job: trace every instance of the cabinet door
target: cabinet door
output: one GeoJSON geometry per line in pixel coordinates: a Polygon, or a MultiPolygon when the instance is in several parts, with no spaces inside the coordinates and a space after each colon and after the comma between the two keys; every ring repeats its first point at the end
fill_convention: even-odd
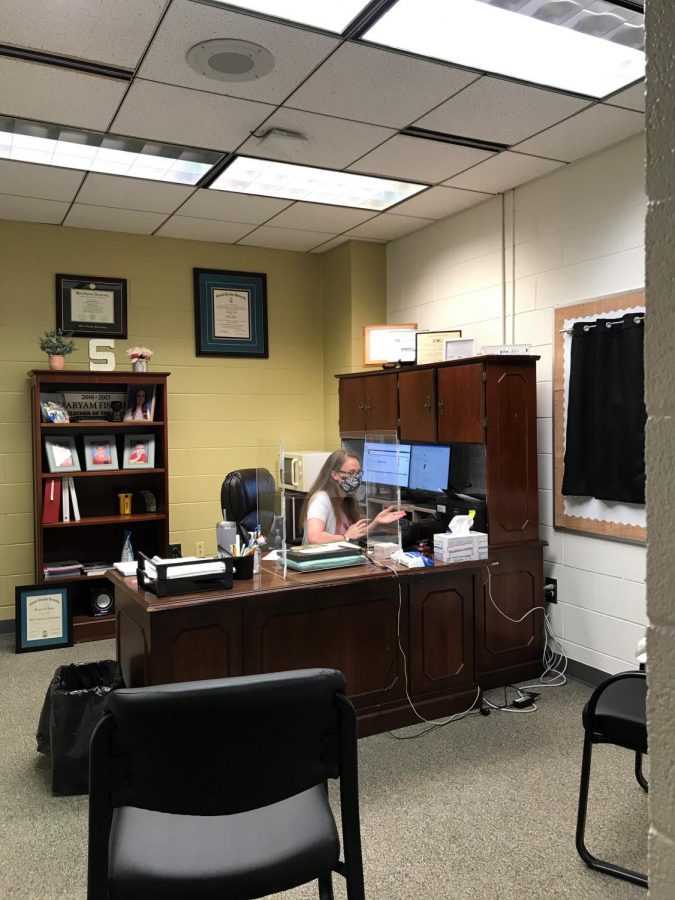
{"type": "Polygon", "coordinates": [[[401,372],[399,376],[400,432],[400,440],[407,441],[435,442],[437,438],[436,433],[436,402],[435,369],[421,369],[408,372],[401,372]]]}
{"type": "Polygon", "coordinates": [[[487,366],[486,400],[488,421],[487,444],[487,491],[489,499],[489,529],[491,545],[517,543],[538,538],[538,478],[536,432],[536,387],[535,366],[497,364],[487,366]]]}
{"type": "Polygon", "coordinates": [[[368,376],[363,379],[366,411],[366,429],[371,432],[382,431],[398,431],[398,404],[397,375],[393,373],[384,375],[368,376]]]}
{"type": "Polygon", "coordinates": [[[412,696],[418,696],[451,690],[474,681],[473,617],[474,595],[474,574],[470,572],[437,573],[431,577],[410,580],[410,680],[412,696]]]}
{"type": "Polygon", "coordinates": [[[476,605],[475,653],[478,681],[484,688],[494,684],[507,684],[515,679],[529,677],[540,664],[543,648],[543,614],[540,609],[526,615],[527,611],[543,605],[543,547],[538,543],[530,546],[507,548],[491,553],[490,579],[487,578],[488,567],[481,569],[481,585],[476,605]],[[518,670],[530,666],[530,673],[518,670]],[[509,620],[524,617],[519,623],[509,620]]]}
{"type": "Polygon", "coordinates": [[[484,389],[482,363],[461,366],[441,367],[437,370],[438,396],[438,440],[445,443],[483,443],[485,439],[484,418],[485,414],[483,401],[484,389]]]}
{"type": "Polygon", "coordinates": [[[364,390],[364,378],[341,378],[339,382],[339,429],[341,434],[352,432],[364,432],[366,426],[364,390]]]}

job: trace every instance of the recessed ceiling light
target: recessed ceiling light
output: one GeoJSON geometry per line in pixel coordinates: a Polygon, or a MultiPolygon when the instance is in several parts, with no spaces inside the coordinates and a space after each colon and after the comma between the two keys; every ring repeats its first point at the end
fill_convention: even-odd
{"type": "Polygon", "coordinates": [[[29,162],[52,166],[189,185],[195,185],[222,156],[218,153],[108,135],[79,131],[59,126],[0,117],[0,158],[29,162]]]}
{"type": "Polygon", "coordinates": [[[266,48],[248,41],[228,38],[203,41],[189,49],[186,55],[187,62],[193,70],[209,78],[226,82],[240,82],[253,81],[263,77],[273,70],[275,63],[274,57],[266,48]]]}
{"type": "Polygon", "coordinates": [[[473,68],[592,97],[603,97],[643,77],[645,70],[645,55],[641,48],[644,35],[644,15],[601,0],[455,0],[451,3],[439,3],[435,0],[399,0],[361,37],[374,43],[473,68]]]}
{"type": "Polygon", "coordinates": [[[395,181],[387,179],[239,156],[223,172],[209,187],[217,190],[275,197],[379,211],[383,210],[425,189],[428,185],[395,181]]]}
{"type": "Polygon", "coordinates": [[[289,21],[312,26],[340,34],[368,4],[365,0],[316,0],[216,0],[227,5],[265,14],[289,21]]]}

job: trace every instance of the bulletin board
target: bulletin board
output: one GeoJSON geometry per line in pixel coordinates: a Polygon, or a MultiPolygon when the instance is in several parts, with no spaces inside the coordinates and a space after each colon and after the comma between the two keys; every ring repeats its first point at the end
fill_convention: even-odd
{"type": "Polygon", "coordinates": [[[568,332],[574,322],[587,320],[591,322],[599,317],[619,317],[628,312],[645,311],[645,291],[637,291],[557,308],[555,312],[553,409],[554,417],[554,522],[556,529],[566,530],[636,542],[644,542],[646,538],[645,507],[637,504],[615,504],[593,498],[585,503],[562,494],[565,449],[566,407],[566,394],[569,377],[569,364],[571,336],[568,332]]]}

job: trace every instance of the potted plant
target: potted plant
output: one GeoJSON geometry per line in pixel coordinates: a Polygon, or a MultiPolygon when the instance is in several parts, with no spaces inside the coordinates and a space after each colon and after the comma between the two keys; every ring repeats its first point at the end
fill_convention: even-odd
{"type": "Polygon", "coordinates": [[[44,334],[39,340],[40,349],[49,354],[49,369],[62,370],[65,366],[65,356],[73,352],[75,348],[75,342],[68,334],[59,329],[53,330],[45,330],[44,334]]]}
{"type": "Polygon", "coordinates": [[[132,364],[132,371],[137,372],[146,372],[148,369],[148,361],[153,355],[153,351],[145,346],[138,346],[127,349],[127,355],[132,364]]]}

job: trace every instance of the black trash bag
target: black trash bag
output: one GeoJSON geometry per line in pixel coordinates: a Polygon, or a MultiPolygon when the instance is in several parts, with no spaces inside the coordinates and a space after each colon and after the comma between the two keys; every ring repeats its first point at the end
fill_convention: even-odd
{"type": "Polygon", "coordinates": [[[88,770],[90,738],[96,725],[103,714],[103,703],[111,692],[124,686],[121,669],[118,662],[112,659],[91,663],[77,663],[58,667],[48,688],[39,721],[37,733],[37,751],[52,758],[52,793],[61,795],[88,794],[88,770]]]}

